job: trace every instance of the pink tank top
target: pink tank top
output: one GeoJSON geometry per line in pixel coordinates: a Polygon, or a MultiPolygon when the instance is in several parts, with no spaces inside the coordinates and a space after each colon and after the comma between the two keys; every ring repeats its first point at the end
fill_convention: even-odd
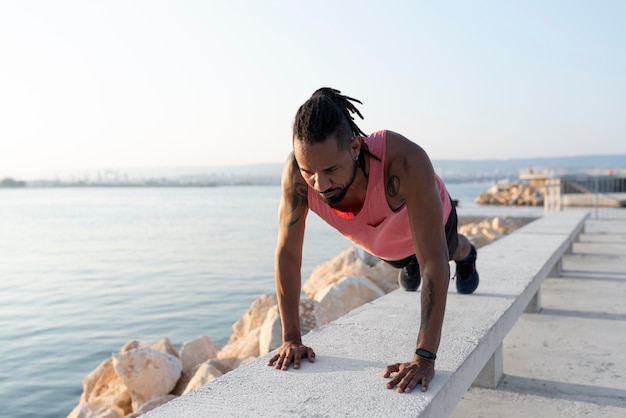
{"type": "MultiPolygon", "coordinates": [[[[381,159],[380,161],[370,157],[370,167],[365,201],[360,212],[354,216],[341,216],[340,212],[334,210],[324,202],[312,188],[308,187],[308,200],[309,208],[348,239],[368,252],[382,259],[392,261],[403,259],[415,253],[412,238],[406,205],[394,212],[389,206],[386,197],[384,181],[384,165],[386,150],[386,131],[376,131],[364,139],[371,153],[381,159]]],[[[436,174],[436,180],[443,209],[443,225],[447,222],[451,209],[451,201],[445,186],[440,178],[436,174]]]]}

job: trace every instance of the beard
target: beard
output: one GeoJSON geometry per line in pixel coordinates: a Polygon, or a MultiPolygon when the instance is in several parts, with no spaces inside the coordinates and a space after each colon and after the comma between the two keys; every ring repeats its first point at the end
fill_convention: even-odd
{"type": "Polygon", "coordinates": [[[348,191],[348,190],[355,180],[358,166],[357,162],[355,161],[352,175],[350,179],[344,187],[336,187],[328,189],[324,191],[319,194],[322,200],[327,204],[332,207],[334,207],[340,203],[345,197],[348,191]]]}

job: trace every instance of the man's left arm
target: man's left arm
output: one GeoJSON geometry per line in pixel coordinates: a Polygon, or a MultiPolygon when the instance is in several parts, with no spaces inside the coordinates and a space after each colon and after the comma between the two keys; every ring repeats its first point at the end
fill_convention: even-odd
{"type": "MultiPolygon", "coordinates": [[[[436,183],[435,174],[429,158],[422,148],[402,137],[398,137],[399,146],[390,151],[401,150],[389,168],[386,185],[388,194],[395,193],[406,202],[415,253],[419,262],[422,278],[421,301],[421,321],[415,349],[421,349],[420,355],[414,354],[411,361],[388,366],[385,371],[385,378],[395,374],[387,384],[388,388],[396,387],[398,392],[410,392],[420,384],[422,392],[426,390],[435,373],[435,360],[430,357],[428,353],[436,354],[439,348],[450,276],[448,251],[443,223],[443,209],[436,183]]],[[[394,140],[393,133],[389,133],[394,140]]]]}

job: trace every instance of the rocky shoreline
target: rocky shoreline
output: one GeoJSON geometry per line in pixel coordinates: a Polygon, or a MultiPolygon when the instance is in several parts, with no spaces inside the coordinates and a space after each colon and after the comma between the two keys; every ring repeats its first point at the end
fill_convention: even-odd
{"type": "Polygon", "coordinates": [[[512,182],[514,183],[498,184],[491,187],[486,191],[479,194],[475,200],[475,203],[482,205],[512,206],[544,206],[545,186],[537,187],[531,184],[522,182],[512,182]]]}
{"type": "MultiPolygon", "coordinates": [[[[277,348],[282,340],[280,319],[275,294],[267,294],[256,299],[245,314],[233,325],[233,333],[227,343],[220,348],[207,335],[185,342],[178,351],[167,337],[156,343],[130,341],[90,373],[83,381],[83,392],[78,403],[67,418],[134,418],[197,388],[210,381],[277,348]]],[[[334,258],[316,267],[309,278],[303,284],[303,293],[300,304],[301,329],[304,334],[342,316],[356,308],[398,288],[397,280],[398,269],[350,246],[334,258]]],[[[509,218],[459,217],[459,229],[478,249],[530,222],[534,218],[509,218]]]]}

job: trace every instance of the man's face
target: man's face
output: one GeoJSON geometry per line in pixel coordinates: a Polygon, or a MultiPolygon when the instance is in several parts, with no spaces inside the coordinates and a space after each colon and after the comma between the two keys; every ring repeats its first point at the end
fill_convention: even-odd
{"type": "Polygon", "coordinates": [[[345,197],[357,174],[357,163],[354,159],[355,151],[351,149],[343,149],[338,146],[338,141],[332,136],[320,143],[310,144],[303,143],[297,139],[294,140],[294,154],[302,175],[307,184],[320,196],[323,201],[332,207],[338,205],[345,197]]]}

